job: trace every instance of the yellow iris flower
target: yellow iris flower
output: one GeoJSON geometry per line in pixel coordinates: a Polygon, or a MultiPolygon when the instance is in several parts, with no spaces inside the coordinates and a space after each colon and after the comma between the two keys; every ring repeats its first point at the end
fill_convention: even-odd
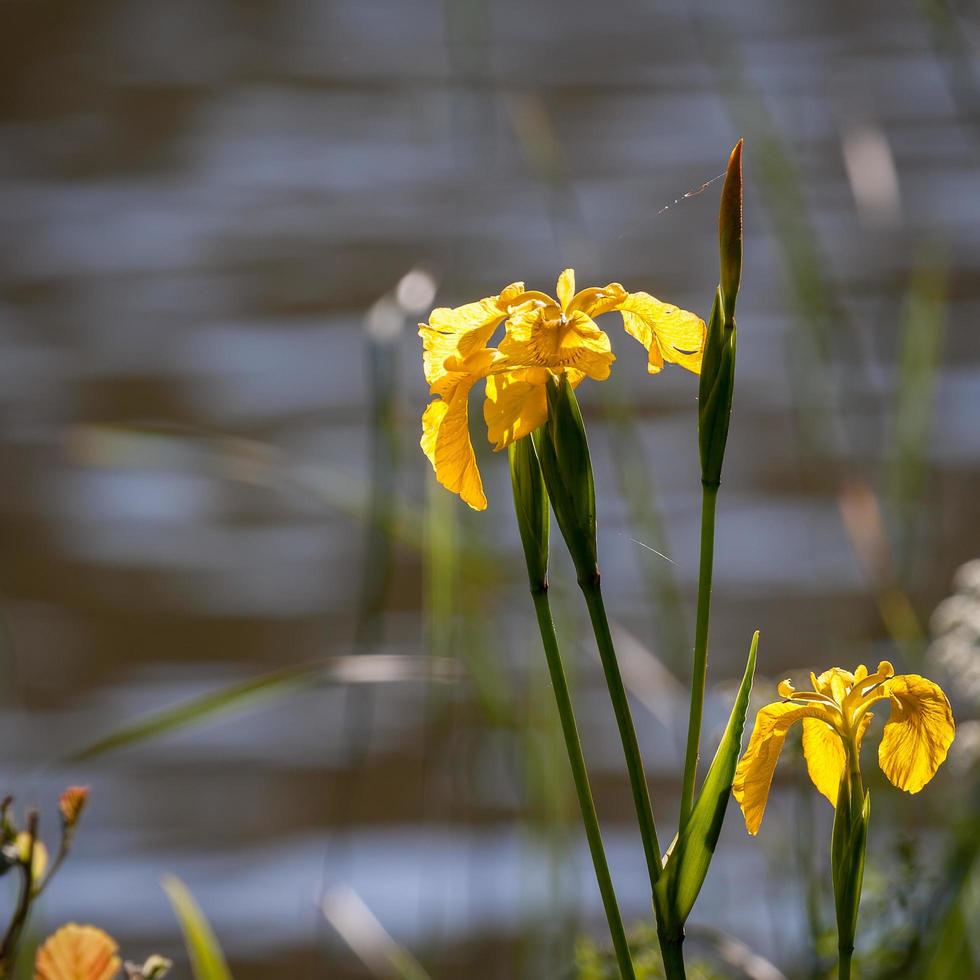
{"type": "Polygon", "coordinates": [[[741,806],[749,834],[756,834],[761,824],[776,763],[789,727],[801,719],[803,724],[803,749],[809,775],[815,786],[835,806],[845,766],[858,773],[861,741],[871,720],[870,706],[879,701],[888,700],[892,709],[884,728],[878,754],[881,769],[896,787],[915,794],[929,782],[946,757],[956,729],[947,697],[938,685],[916,674],[895,675],[893,666],[885,660],[873,675],[861,664],[854,673],[835,667],[817,676],[810,674],[813,691],[797,692],[787,679],[778,685],[778,692],[785,701],[767,705],[759,711],[747,750],[737,766],[732,791],[741,806]]]}
{"type": "Polygon", "coordinates": [[[557,300],[542,292],[526,290],[522,282],[509,284],[500,294],[452,309],[439,307],[418,329],[423,341],[423,368],[434,399],[423,412],[421,445],[440,483],[476,510],[486,509],[486,500],[469,433],[468,400],[472,385],[485,379],[484,421],[496,452],[538,428],[547,418],[546,384],[549,374],[567,374],[573,387],[586,377],[605,381],[615,358],[608,335],[597,326],[593,318],[615,310],[622,314],[625,330],[648,349],[648,372],[657,374],[666,362],[676,363],[695,373],[700,373],[706,327],[700,317],[658,300],[644,292],[629,293],[618,283],[576,291],[574,271],[566,268],[557,281],[557,300]],[[497,348],[487,346],[501,323],[506,331],[497,348]]]}

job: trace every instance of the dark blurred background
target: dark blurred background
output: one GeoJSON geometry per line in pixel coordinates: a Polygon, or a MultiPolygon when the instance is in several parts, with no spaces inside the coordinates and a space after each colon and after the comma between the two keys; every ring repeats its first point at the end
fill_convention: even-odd
{"type": "MultiPolygon", "coordinates": [[[[908,799],[870,775],[877,810],[861,937],[869,976],[914,976],[945,936],[970,977],[980,881],[974,870],[980,573],[965,563],[980,556],[980,70],[980,23],[974,3],[603,3],[358,0],[1,0],[0,5],[0,586],[0,790],[43,808],[53,833],[55,793],[71,781],[93,787],[73,858],[45,900],[37,932],[74,918],[107,928],[133,959],[155,950],[182,958],[177,928],[158,879],[173,871],[195,892],[240,978],[418,976],[389,966],[390,942],[410,951],[432,978],[570,977],[573,936],[604,929],[560,744],[513,525],[507,467],[473,427],[491,506],[478,516],[436,485],[417,445],[425,393],[415,323],[432,309],[489,295],[516,278],[549,292],[560,269],[574,264],[581,286],[615,280],[707,315],[717,278],[716,207],[720,174],[735,139],[745,137],[746,230],[735,416],[719,513],[707,742],[713,751],[754,628],[762,629],[757,696],[770,701],[782,675],[887,658],[950,689],[961,730],[951,760],[920,798],[908,799]],[[324,670],[196,723],[73,765],[65,758],[148,713],[285,667],[324,658],[324,670]]],[[[676,367],[649,378],[643,352],[608,318],[618,361],[611,382],[581,389],[597,468],[603,577],[665,839],[674,832],[697,555],[696,380],[676,367]]],[[[833,936],[826,867],[831,811],[787,757],[760,840],[750,840],[734,807],[694,920],[732,935],[791,976],[819,976],[833,936]]],[[[568,562],[556,546],[552,585],[617,883],[630,921],[650,915],[637,836],[608,704],[568,562]]],[[[778,976],[731,965],[710,929],[694,940],[736,976],[778,976]]]]}

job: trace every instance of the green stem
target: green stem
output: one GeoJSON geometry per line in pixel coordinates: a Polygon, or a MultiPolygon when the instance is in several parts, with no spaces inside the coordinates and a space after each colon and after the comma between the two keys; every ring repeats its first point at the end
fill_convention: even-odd
{"type": "Polygon", "coordinates": [[[851,948],[839,948],[839,969],[838,976],[839,980],[850,980],[851,976],[851,964],[853,952],[853,947],[851,948]]]}
{"type": "Polygon", "coordinates": [[[587,838],[620,972],[624,980],[635,980],[635,975],[622,920],[607,862],[576,721],[559,649],[546,584],[531,591],[547,661],[564,739],[587,838]]]}
{"type": "Polygon", "coordinates": [[[718,489],[716,485],[703,485],[700,548],[700,561],[690,710],[681,799],[679,827],[684,828],[693,807],[700,747],[700,741],[707,672],[707,653],[712,584],[715,516],[718,489]]]}
{"type": "Polygon", "coordinates": [[[589,612],[624,752],[652,890],[663,868],[660,848],[644,769],[631,713],[611,635],[600,589],[598,573],[591,579],[579,579],[589,612]]]}
{"type": "Polygon", "coordinates": [[[662,957],[667,980],[686,980],[686,974],[683,956],[683,934],[679,938],[669,939],[659,936],[662,957]]]}

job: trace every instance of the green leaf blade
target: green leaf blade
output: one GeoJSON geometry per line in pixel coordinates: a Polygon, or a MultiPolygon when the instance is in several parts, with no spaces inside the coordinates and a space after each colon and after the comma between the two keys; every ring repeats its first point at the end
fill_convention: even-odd
{"type": "Polygon", "coordinates": [[[177,877],[168,875],[161,882],[180,924],[195,980],[233,980],[222,951],[208,922],[186,885],[177,877]]]}
{"type": "Polygon", "coordinates": [[[758,630],[753,637],[744,674],[724,733],[687,823],[679,832],[657,886],[658,910],[665,921],[681,928],[692,909],[706,876],[721,830],[741,749],[741,742],[755,670],[759,635],[758,630]]]}

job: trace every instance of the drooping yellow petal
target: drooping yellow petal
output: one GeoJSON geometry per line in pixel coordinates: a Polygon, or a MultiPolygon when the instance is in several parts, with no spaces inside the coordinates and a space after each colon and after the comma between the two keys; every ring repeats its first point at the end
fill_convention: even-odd
{"type": "Polygon", "coordinates": [[[430,403],[423,414],[421,447],[433,466],[439,483],[462,498],[472,509],[481,510],[486,509],[487,503],[470,436],[468,422],[468,400],[470,389],[478,378],[468,377],[458,384],[449,401],[439,398],[430,403]]]}
{"type": "Polygon", "coordinates": [[[487,378],[484,418],[487,425],[489,439],[496,452],[532,432],[547,420],[547,403],[546,384],[549,372],[541,367],[508,372],[487,378]]]}
{"type": "Polygon", "coordinates": [[[509,304],[523,292],[524,283],[512,283],[497,296],[492,296],[455,308],[438,308],[433,310],[427,323],[419,323],[419,334],[423,341],[423,367],[426,380],[430,385],[442,378],[446,372],[445,363],[451,357],[463,359],[485,345],[507,314],[509,304]]]}
{"type": "Polygon", "coordinates": [[[706,330],[703,320],[695,314],[662,302],[644,292],[628,293],[612,307],[622,312],[625,330],[648,350],[648,372],[657,374],[666,362],[676,363],[696,374],[700,373],[706,330]]]}
{"type": "Polygon", "coordinates": [[[759,830],[767,802],[774,770],[787,733],[791,725],[802,718],[821,718],[828,709],[822,705],[801,705],[780,702],[765,706],[758,712],[748,746],[737,767],[733,784],[733,794],[741,807],[749,834],[755,835],[759,830]]]}
{"type": "Polygon", "coordinates": [[[879,763],[887,778],[897,787],[910,793],[917,793],[928,783],[944,760],[955,736],[955,726],[949,702],[941,688],[930,680],[914,674],[896,676],[884,682],[878,691],[891,702],[891,714],[885,725],[879,749],[879,763]]]}
{"type": "Polygon", "coordinates": [[[114,980],[123,965],[116,954],[118,947],[114,940],[102,930],[92,926],[81,926],[73,923],[64,926],[51,935],[36,954],[34,980],[114,980]]]}
{"type": "Polygon", "coordinates": [[[560,304],[563,310],[567,310],[570,301],[575,293],[575,275],[574,270],[569,268],[564,270],[560,275],[557,282],[557,296],[560,304]]]}
{"type": "Polygon", "coordinates": [[[609,376],[611,363],[615,360],[608,336],[584,313],[576,310],[566,317],[556,305],[546,306],[529,306],[507,319],[507,334],[499,345],[499,350],[506,358],[506,363],[516,369],[523,367],[544,367],[556,372],[572,368],[596,380],[604,380],[609,376]]]}
{"type": "MultiPolygon", "coordinates": [[[[839,731],[823,718],[804,718],[802,744],[808,773],[815,787],[835,808],[841,778],[847,763],[845,746],[839,731]]],[[[860,751],[861,741],[873,716],[869,713],[862,717],[857,735],[857,751],[860,751]]]]}

